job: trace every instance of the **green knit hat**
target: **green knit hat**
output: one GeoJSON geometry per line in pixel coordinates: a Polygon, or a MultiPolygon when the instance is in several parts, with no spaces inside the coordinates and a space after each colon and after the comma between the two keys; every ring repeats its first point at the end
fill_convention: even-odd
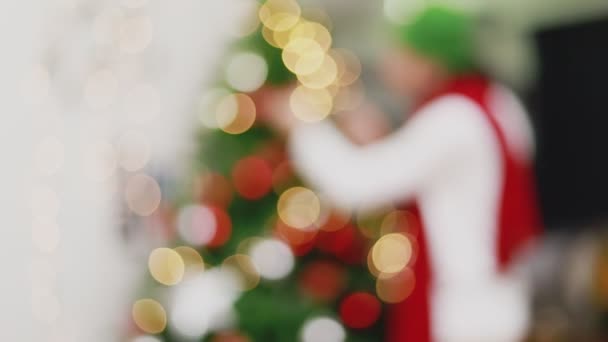
{"type": "Polygon", "coordinates": [[[459,73],[470,71],[475,68],[474,55],[474,43],[473,39],[474,29],[474,17],[464,12],[448,6],[432,5],[422,10],[409,24],[398,27],[398,40],[423,55],[433,58],[447,67],[450,72],[459,73]]]}
{"type": "Polygon", "coordinates": [[[282,85],[296,80],[296,76],[290,71],[286,67],[282,59],[282,50],[271,45],[265,40],[260,29],[259,29],[238,43],[236,48],[249,51],[260,54],[266,61],[268,68],[268,72],[266,84],[273,85],[282,85]]]}

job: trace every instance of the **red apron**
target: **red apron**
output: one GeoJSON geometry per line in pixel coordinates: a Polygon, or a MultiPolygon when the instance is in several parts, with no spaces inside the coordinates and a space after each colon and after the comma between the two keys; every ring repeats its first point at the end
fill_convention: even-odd
{"type": "MultiPolygon", "coordinates": [[[[540,232],[541,223],[532,169],[532,165],[517,158],[513,152],[509,150],[505,135],[490,109],[487,98],[492,85],[481,76],[467,76],[453,80],[448,86],[425,101],[423,105],[443,96],[450,95],[462,95],[473,101],[483,109],[483,115],[491,126],[499,142],[504,174],[497,224],[497,256],[499,272],[505,269],[519,249],[540,232]]],[[[412,267],[416,278],[416,286],[411,295],[403,302],[392,307],[389,315],[387,341],[392,342],[433,342],[429,295],[433,276],[424,235],[424,225],[415,204],[409,208],[418,220],[418,224],[421,228],[417,236],[418,254],[412,267]]]]}

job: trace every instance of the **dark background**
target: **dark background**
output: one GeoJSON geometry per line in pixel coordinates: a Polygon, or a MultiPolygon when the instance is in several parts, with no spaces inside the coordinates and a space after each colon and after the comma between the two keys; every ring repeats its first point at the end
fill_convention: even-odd
{"type": "Polygon", "coordinates": [[[608,17],[591,21],[542,30],[535,35],[540,63],[540,68],[536,90],[531,94],[530,103],[538,136],[537,175],[542,209],[547,229],[554,230],[571,230],[605,221],[608,216],[608,101],[608,17]]]}

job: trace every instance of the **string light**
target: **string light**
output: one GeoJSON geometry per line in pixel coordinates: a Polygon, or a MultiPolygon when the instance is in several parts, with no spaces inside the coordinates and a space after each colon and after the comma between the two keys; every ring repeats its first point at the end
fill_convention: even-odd
{"type": "Polygon", "coordinates": [[[282,54],[282,59],[286,67],[296,75],[306,75],[315,72],[322,64],[325,58],[326,54],[324,50],[320,44],[314,40],[309,38],[299,38],[288,41],[290,42],[284,47],[282,54]]]}
{"type": "Polygon", "coordinates": [[[297,77],[301,84],[308,88],[317,89],[321,89],[326,88],[336,82],[338,74],[338,68],[336,63],[333,58],[329,55],[325,55],[322,63],[317,70],[309,74],[298,74],[297,77]]]}
{"type": "Polygon", "coordinates": [[[172,249],[166,248],[157,248],[150,253],[148,260],[148,266],[150,273],[155,280],[164,285],[170,286],[179,283],[183,278],[185,270],[185,265],[183,260],[179,253],[172,249]]]}
{"type": "Polygon", "coordinates": [[[185,268],[184,278],[185,276],[191,277],[197,275],[205,271],[205,265],[202,256],[194,249],[190,247],[186,246],[175,247],[173,251],[177,252],[183,261],[185,268]]]}
{"type": "Polygon", "coordinates": [[[268,0],[259,8],[259,17],[261,22],[268,28],[274,31],[284,31],[289,29],[297,23],[301,14],[301,9],[296,0],[268,0]]]}
{"type": "Polygon", "coordinates": [[[397,273],[401,271],[406,267],[410,260],[412,255],[412,246],[410,241],[404,234],[396,233],[392,233],[384,236],[377,241],[372,248],[371,255],[374,267],[382,273],[397,273]]]}
{"type": "Polygon", "coordinates": [[[376,283],[376,292],[378,297],[383,301],[390,304],[398,303],[403,301],[408,298],[415,288],[415,274],[410,268],[406,267],[397,274],[380,273],[377,278],[376,283]]]}
{"type": "Polygon", "coordinates": [[[298,86],[292,93],[290,97],[290,107],[295,117],[305,122],[315,122],[320,121],[327,117],[331,113],[333,106],[333,96],[325,89],[312,89],[302,86],[298,86]]]}
{"type": "Polygon", "coordinates": [[[167,315],[162,305],[158,302],[152,299],[141,299],[134,303],[132,309],[132,317],[138,328],[147,333],[154,334],[160,333],[165,329],[167,321],[167,315]]]}
{"type": "Polygon", "coordinates": [[[243,291],[253,290],[260,282],[260,275],[254,262],[250,256],[241,254],[236,254],[225,259],[222,264],[222,270],[228,272],[234,272],[239,279],[240,289],[243,291]]]}
{"type": "Polygon", "coordinates": [[[320,213],[320,200],[313,191],[303,187],[294,187],[284,192],[280,197],[277,204],[278,214],[282,221],[292,227],[302,229],[307,228],[314,224],[318,220],[320,213]]]}
{"type": "Polygon", "coordinates": [[[216,121],[218,127],[227,133],[232,134],[241,134],[247,131],[254,124],[256,117],[256,106],[252,99],[247,95],[238,93],[240,94],[230,94],[223,97],[218,103],[216,109],[216,121]]]}

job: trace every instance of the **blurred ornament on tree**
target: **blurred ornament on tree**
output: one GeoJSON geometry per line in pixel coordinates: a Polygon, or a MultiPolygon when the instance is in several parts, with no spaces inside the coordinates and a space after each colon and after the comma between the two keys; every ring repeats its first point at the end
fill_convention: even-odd
{"type": "Polygon", "coordinates": [[[340,316],[344,324],[350,328],[359,329],[367,328],[377,322],[381,313],[381,305],[378,299],[374,296],[365,292],[357,292],[346,297],[340,304],[340,316]]]}
{"type": "Polygon", "coordinates": [[[267,161],[258,157],[247,157],[237,162],[232,172],[232,178],[235,190],[244,198],[250,200],[256,200],[266,195],[272,189],[272,171],[271,167],[267,161]]]}
{"type": "Polygon", "coordinates": [[[301,289],[307,294],[319,301],[326,302],[335,300],[344,289],[346,280],[346,274],[343,266],[331,261],[314,261],[305,267],[301,272],[299,276],[299,281],[301,289]]]}

